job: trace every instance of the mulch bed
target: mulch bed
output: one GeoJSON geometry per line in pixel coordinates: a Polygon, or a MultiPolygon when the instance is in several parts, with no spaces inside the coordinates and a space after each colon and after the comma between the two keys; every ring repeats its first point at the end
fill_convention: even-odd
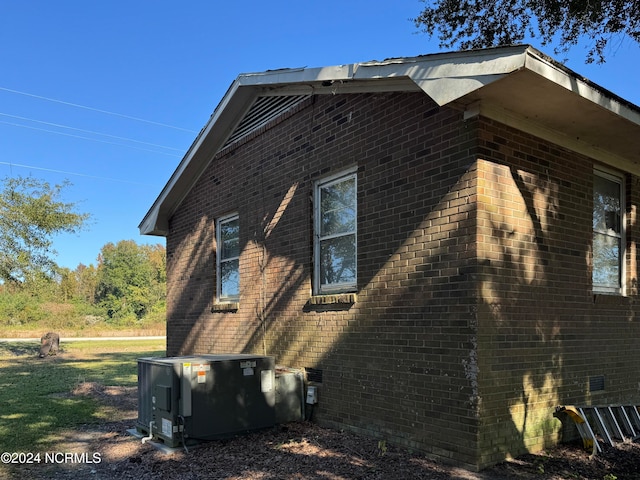
{"type": "Polygon", "coordinates": [[[564,445],[536,454],[529,454],[476,473],[430,460],[418,452],[412,452],[347,432],[324,428],[308,422],[292,423],[225,440],[213,441],[185,450],[179,449],[170,454],[164,453],[148,443],[144,444],[126,431],[135,425],[136,388],[108,387],[92,384],[80,384],[72,395],[89,395],[111,406],[120,402],[122,416],[114,421],[95,425],[86,425],[64,433],[64,441],[55,448],[59,451],[85,453],[85,458],[90,460],[93,453],[99,453],[100,462],[76,462],[55,464],[18,466],[0,472],[10,479],[111,480],[149,480],[153,479],[182,480],[209,479],[242,480],[332,480],[362,479],[373,480],[418,479],[452,480],[561,479],[617,480],[640,479],[640,444],[627,442],[614,448],[610,447],[592,458],[580,446],[564,445]]]}

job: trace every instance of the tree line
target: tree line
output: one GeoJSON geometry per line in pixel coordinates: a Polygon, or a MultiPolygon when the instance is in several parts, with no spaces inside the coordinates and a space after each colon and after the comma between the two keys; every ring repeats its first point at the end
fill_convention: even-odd
{"type": "Polygon", "coordinates": [[[54,274],[42,274],[30,275],[22,282],[0,284],[0,326],[11,327],[38,325],[60,328],[79,328],[100,326],[129,327],[163,323],[165,319],[166,265],[166,253],[163,245],[141,245],[132,240],[123,240],[116,243],[108,243],[103,246],[97,258],[97,263],[88,265],[80,264],[74,269],[56,266],[54,274]]]}
{"type": "Polygon", "coordinates": [[[163,323],[165,318],[166,253],[163,245],[140,245],[132,240],[123,240],[116,243],[107,243],[101,248],[95,265],[78,265],[74,270],[58,266],[55,260],[54,237],[61,233],[81,233],[91,215],[76,211],[76,204],[62,201],[62,194],[69,184],[53,185],[33,177],[7,177],[0,183],[0,327],[41,326],[51,328],[81,328],[103,324],[109,326],[134,326],[163,323]]]}

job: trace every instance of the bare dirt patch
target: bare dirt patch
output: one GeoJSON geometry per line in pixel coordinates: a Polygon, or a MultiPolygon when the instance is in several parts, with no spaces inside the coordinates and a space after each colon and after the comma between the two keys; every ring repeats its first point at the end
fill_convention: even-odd
{"type": "Polygon", "coordinates": [[[113,387],[87,382],[78,385],[70,395],[90,396],[120,413],[110,421],[61,433],[57,451],[78,454],[72,461],[24,466],[10,470],[10,478],[51,479],[162,479],[181,480],[204,479],[253,480],[432,479],[440,480],[573,479],[614,480],[640,479],[640,444],[630,443],[611,448],[592,458],[580,446],[561,446],[548,451],[524,456],[477,473],[435,462],[418,453],[380,444],[374,439],[325,428],[306,422],[288,424],[230,439],[216,441],[166,454],[126,432],[135,425],[137,394],[136,387],[113,387]]]}
{"type": "Polygon", "coordinates": [[[102,385],[96,382],[81,382],[71,391],[71,396],[86,396],[91,397],[108,406],[119,408],[125,418],[134,418],[137,414],[137,387],[107,386],[102,385]]]}

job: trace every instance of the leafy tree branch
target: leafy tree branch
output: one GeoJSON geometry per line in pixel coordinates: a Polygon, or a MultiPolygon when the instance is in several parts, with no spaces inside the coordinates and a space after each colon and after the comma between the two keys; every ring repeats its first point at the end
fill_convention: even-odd
{"type": "Polygon", "coordinates": [[[427,5],[418,17],[414,19],[415,25],[431,36],[437,35],[440,40],[440,46],[446,48],[472,49],[521,43],[527,36],[541,39],[542,45],[557,44],[553,51],[557,54],[565,53],[582,39],[587,39],[591,42],[585,62],[604,62],[606,49],[614,39],[627,37],[640,44],[640,0],[570,0],[566,2],[547,0],[440,0],[432,1],[424,0],[427,5]]]}
{"type": "Polygon", "coordinates": [[[90,215],[76,212],[74,203],[65,202],[61,199],[63,191],[70,184],[53,185],[33,177],[8,177],[2,180],[0,195],[0,281],[7,283],[22,283],[30,278],[40,275],[52,275],[58,267],[52,257],[57,253],[53,248],[53,236],[62,233],[76,233],[82,229],[90,215]]]}

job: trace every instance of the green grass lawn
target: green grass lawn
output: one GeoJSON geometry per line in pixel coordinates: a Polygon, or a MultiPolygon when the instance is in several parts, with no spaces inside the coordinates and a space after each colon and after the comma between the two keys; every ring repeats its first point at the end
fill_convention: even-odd
{"type": "Polygon", "coordinates": [[[30,452],[45,451],[54,447],[60,431],[80,425],[103,422],[110,417],[110,411],[90,397],[70,395],[74,388],[85,382],[94,382],[107,386],[135,386],[137,382],[137,358],[165,355],[165,340],[137,340],[132,341],[102,341],[96,342],[82,341],[62,343],[60,354],[43,359],[38,358],[39,344],[26,342],[0,343],[0,452],[30,452]]]}

